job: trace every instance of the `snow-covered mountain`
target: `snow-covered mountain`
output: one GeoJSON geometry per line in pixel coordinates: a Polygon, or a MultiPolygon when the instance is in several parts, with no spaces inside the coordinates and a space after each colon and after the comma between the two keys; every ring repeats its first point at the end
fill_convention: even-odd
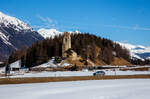
{"type": "Polygon", "coordinates": [[[0,26],[3,27],[9,27],[13,28],[17,31],[28,30],[32,30],[32,28],[27,24],[14,17],[3,14],[5,13],[0,12],[0,26]]]}
{"type": "Polygon", "coordinates": [[[38,33],[45,38],[49,38],[52,37],[52,38],[56,36],[57,35],[62,35],[64,33],[62,32],[61,32],[55,29],[46,29],[42,28],[38,30],[38,33]]]}
{"type": "Polygon", "coordinates": [[[150,59],[150,46],[146,47],[147,46],[138,45],[134,45],[127,43],[122,43],[118,42],[121,46],[126,48],[130,51],[131,57],[135,59],[139,59],[143,60],[146,59],[150,59]]]}
{"type": "Polygon", "coordinates": [[[39,33],[33,30],[29,25],[14,17],[10,16],[7,15],[1,12],[0,13],[0,59],[4,59],[8,58],[8,55],[14,50],[22,48],[24,45],[28,46],[32,44],[32,43],[37,41],[38,40],[42,40],[43,38],[39,33]]]}
{"type": "MultiPolygon", "coordinates": [[[[52,38],[58,35],[63,35],[64,32],[61,32],[56,29],[46,29],[42,28],[38,30],[38,33],[45,38],[49,38],[52,37],[52,38]]],[[[80,31],[76,30],[77,31],[72,32],[74,31],[67,31],[72,34],[74,33],[78,33],[76,34],[81,33],[80,31]]]]}

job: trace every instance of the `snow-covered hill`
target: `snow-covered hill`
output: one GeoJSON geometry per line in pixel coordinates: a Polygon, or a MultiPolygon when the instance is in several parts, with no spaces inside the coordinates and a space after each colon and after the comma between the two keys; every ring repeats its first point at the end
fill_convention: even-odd
{"type": "MultiPolygon", "coordinates": [[[[38,33],[45,38],[48,38],[52,37],[52,38],[59,35],[63,35],[64,32],[61,32],[56,29],[46,29],[42,28],[38,30],[38,33]]],[[[72,34],[74,33],[78,33],[76,34],[81,33],[80,31],[76,30],[77,31],[72,32],[74,31],[67,31],[72,34]]]]}
{"type": "Polygon", "coordinates": [[[14,50],[22,48],[24,45],[28,46],[32,44],[32,43],[37,41],[38,40],[42,40],[43,38],[39,33],[33,30],[29,25],[14,17],[10,16],[7,15],[1,12],[0,13],[0,60],[7,59],[9,54],[14,50]]]}
{"type": "Polygon", "coordinates": [[[122,43],[118,42],[120,45],[126,48],[130,51],[131,57],[134,58],[143,60],[146,59],[150,59],[150,46],[146,47],[147,46],[138,45],[134,45],[127,43],[122,43]]]}

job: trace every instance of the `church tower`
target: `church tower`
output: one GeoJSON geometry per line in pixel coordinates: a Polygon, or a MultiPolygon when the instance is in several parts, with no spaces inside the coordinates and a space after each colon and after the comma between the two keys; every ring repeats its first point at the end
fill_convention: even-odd
{"type": "Polygon", "coordinates": [[[71,48],[71,37],[69,32],[65,32],[64,35],[62,45],[62,57],[67,57],[67,54],[65,53],[67,50],[71,48]]]}

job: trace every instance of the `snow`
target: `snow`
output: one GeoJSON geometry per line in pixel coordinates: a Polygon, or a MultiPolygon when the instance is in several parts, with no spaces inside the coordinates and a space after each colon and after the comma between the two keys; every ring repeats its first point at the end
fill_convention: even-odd
{"type": "Polygon", "coordinates": [[[3,64],[5,62],[1,62],[0,60],[0,64],[3,64]]]}
{"type": "Polygon", "coordinates": [[[57,64],[54,60],[54,58],[50,60],[46,63],[44,63],[40,65],[39,65],[32,68],[36,68],[43,67],[41,68],[52,67],[63,67],[72,65],[66,62],[58,63],[57,64]]]}
{"type": "Polygon", "coordinates": [[[1,67],[0,70],[0,74],[5,73],[5,67],[1,67]]]}
{"type": "Polygon", "coordinates": [[[13,46],[9,41],[9,36],[7,36],[4,34],[0,32],[0,36],[3,41],[5,44],[13,46]]]}
{"type": "Polygon", "coordinates": [[[61,63],[58,63],[58,67],[61,67],[72,66],[72,64],[68,63],[67,62],[63,60],[61,63]]]}
{"type": "Polygon", "coordinates": [[[65,67],[66,66],[70,66],[70,64],[69,63],[65,63],[61,65],[65,67]]]}
{"type": "MultiPolygon", "coordinates": [[[[123,47],[127,48],[130,52],[132,58],[135,58],[143,60],[146,58],[139,55],[140,54],[150,53],[150,46],[134,45],[127,43],[115,42],[121,45],[123,47]]],[[[149,59],[150,56],[145,57],[148,59],[149,59]]]]}
{"type": "Polygon", "coordinates": [[[150,95],[149,93],[150,91],[150,79],[125,79],[123,80],[98,80],[86,81],[82,81],[62,82],[54,82],[46,83],[30,84],[26,84],[6,85],[0,85],[0,95],[1,99],[10,99],[11,96],[11,99],[149,99],[150,95]]]}
{"type": "MultiPolygon", "coordinates": [[[[64,71],[50,72],[45,71],[41,72],[31,72],[22,74],[22,73],[21,71],[21,75],[16,75],[19,74],[19,73],[16,74],[13,72],[14,75],[13,76],[9,76],[13,78],[24,77],[60,77],[75,76],[92,76],[94,72],[97,72],[95,71],[88,71],[82,70],[84,71],[64,71]]],[[[150,71],[123,71],[115,70],[117,71],[108,70],[106,71],[107,70],[102,70],[105,71],[106,74],[107,75],[131,75],[146,74],[150,74],[150,71]]],[[[2,77],[0,77],[0,78],[4,78],[2,77]]]]}
{"type": "Polygon", "coordinates": [[[10,67],[13,68],[20,68],[21,66],[20,62],[21,64],[21,60],[19,60],[15,62],[10,64],[10,67]]]}
{"type": "Polygon", "coordinates": [[[69,33],[74,34],[78,34],[82,33],[78,30],[74,30],[76,31],[68,31],[69,33]]]}
{"type": "Polygon", "coordinates": [[[62,35],[64,33],[57,31],[59,30],[53,29],[46,29],[42,28],[38,30],[38,33],[45,38],[50,38],[50,37],[54,38],[55,36],[62,35]]]}
{"type": "Polygon", "coordinates": [[[13,26],[16,31],[25,30],[32,30],[32,28],[27,24],[26,24],[18,19],[14,17],[3,14],[5,13],[0,12],[0,24],[2,24],[7,27],[8,25],[8,27],[12,27],[13,24],[13,26]]]}
{"type": "Polygon", "coordinates": [[[50,67],[57,67],[56,63],[55,65],[53,60],[53,59],[48,62],[43,64],[42,64],[38,66],[32,67],[34,68],[44,67],[42,68],[50,67]]]}
{"type": "MultiPolygon", "coordinates": [[[[52,72],[54,71],[49,71],[33,72],[35,71],[26,72],[26,71],[24,72],[20,70],[21,71],[11,71],[11,75],[13,76],[9,76],[13,78],[20,77],[58,77],[73,76],[92,76],[94,72],[98,71],[99,70],[87,71],[89,70],[75,71],[60,71],[52,72]]],[[[114,72],[114,69],[106,69],[102,70],[107,74],[105,75],[131,75],[146,74],[150,74],[150,71],[120,71],[118,67],[117,69],[116,68],[114,72]]],[[[60,65],[61,64],[54,64],[54,59],[51,59],[49,62],[42,64],[38,66],[32,68],[41,68],[39,67],[45,68],[62,67],[67,66],[72,64],[64,63],[60,65]]],[[[10,65],[11,68],[19,68],[21,67],[20,62],[20,60],[17,61],[11,64],[10,65]]],[[[126,69],[131,68],[129,69],[136,68],[141,68],[146,67],[150,68],[150,66],[134,66],[136,67],[119,66],[121,68],[128,68],[126,69]]],[[[0,74],[3,73],[4,73],[5,68],[4,70],[4,68],[0,68],[0,74]]],[[[116,67],[118,66],[102,66],[105,67],[116,67]]],[[[1,75],[0,78],[4,78],[5,77],[1,77],[1,75]]]]}
{"type": "MultiPolygon", "coordinates": [[[[17,31],[29,31],[27,30],[32,31],[33,31],[31,27],[27,24],[14,17],[3,14],[5,13],[0,12],[0,27],[7,27],[10,28],[10,27],[17,31]]],[[[7,35],[1,31],[0,32],[0,37],[5,44],[8,45],[12,46],[14,49],[18,49],[13,45],[12,44],[9,40],[9,37],[12,35],[7,35]]],[[[2,29],[4,28],[0,28],[2,29]]]]}
{"type": "MultiPolygon", "coordinates": [[[[64,33],[59,31],[56,29],[48,29],[42,28],[38,30],[38,33],[45,38],[54,38],[54,37],[59,35],[63,35],[64,33]]],[[[80,31],[76,30],[77,31],[72,32],[74,31],[67,31],[72,34],[77,34],[82,33],[80,31]]]]}

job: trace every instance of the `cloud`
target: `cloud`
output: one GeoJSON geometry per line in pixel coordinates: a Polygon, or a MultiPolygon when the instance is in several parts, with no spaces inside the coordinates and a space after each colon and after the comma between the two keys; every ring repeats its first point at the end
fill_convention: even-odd
{"type": "MultiPolygon", "coordinates": [[[[37,29],[42,28],[53,28],[64,31],[73,30],[78,30],[78,26],[77,28],[78,25],[76,24],[72,24],[72,22],[67,22],[69,23],[65,22],[62,22],[66,24],[65,25],[63,24],[59,24],[61,23],[57,21],[52,19],[49,17],[44,17],[38,14],[37,16],[36,14],[37,19],[38,17],[42,23],[38,26],[36,25],[32,26],[32,27],[37,29]]],[[[84,28],[83,26],[82,28],[84,28]]]]}
{"type": "Polygon", "coordinates": [[[138,24],[137,24],[134,26],[129,26],[115,25],[111,25],[97,24],[86,24],[79,22],[74,22],[74,23],[66,21],[62,23],[66,23],[65,24],[65,25],[63,24],[63,25],[59,23],[57,22],[59,21],[54,20],[49,17],[42,17],[42,16],[38,14],[37,17],[43,22],[42,25],[38,26],[34,26],[34,28],[48,28],[63,29],[72,29],[70,30],[75,29],[75,30],[78,29],[86,29],[90,27],[102,27],[113,28],[120,29],[133,30],[138,31],[136,30],[146,31],[150,31],[150,28],[146,27],[142,27],[138,24]]]}
{"type": "Polygon", "coordinates": [[[48,17],[47,16],[47,20],[50,24],[51,23],[54,21],[48,17]]]}
{"type": "Polygon", "coordinates": [[[36,14],[37,18],[38,18],[42,21],[42,25],[38,26],[34,26],[34,28],[59,28],[57,27],[58,23],[58,22],[54,20],[49,17],[42,17],[42,16],[38,14],[37,16],[36,14]]]}
{"type": "Polygon", "coordinates": [[[40,19],[42,20],[40,21],[46,22],[46,19],[43,17],[39,15],[36,16],[40,19]]]}
{"type": "Polygon", "coordinates": [[[150,28],[142,27],[140,25],[136,24],[137,25],[130,27],[132,26],[128,26],[114,25],[103,25],[101,26],[114,28],[124,29],[135,30],[139,30],[150,31],[150,28]]]}

